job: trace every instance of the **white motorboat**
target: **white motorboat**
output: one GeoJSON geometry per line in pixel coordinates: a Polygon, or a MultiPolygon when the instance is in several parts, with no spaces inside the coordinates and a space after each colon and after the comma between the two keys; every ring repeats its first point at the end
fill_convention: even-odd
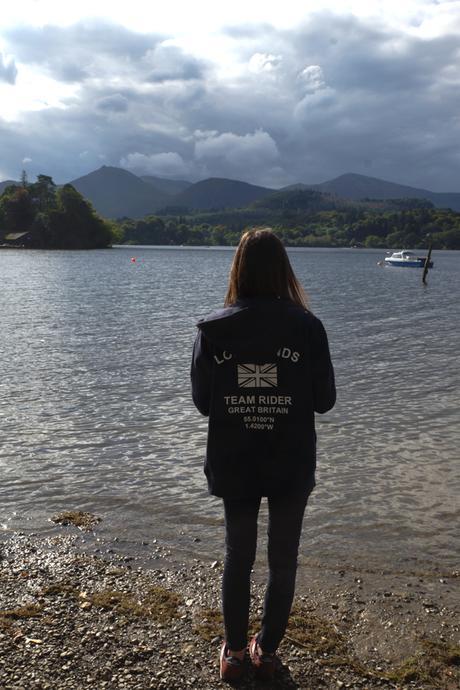
{"type": "MultiPolygon", "coordinates": [[[[425,267],[427,257],[420,257],[410,251],[404,250],[403,251],[395,252],[390,256],[384,258],[385,265],[407,267],[425,267]]],[[[433,265],[433,262],[430,259],[428,266],[430,269],[433,265]]]]}

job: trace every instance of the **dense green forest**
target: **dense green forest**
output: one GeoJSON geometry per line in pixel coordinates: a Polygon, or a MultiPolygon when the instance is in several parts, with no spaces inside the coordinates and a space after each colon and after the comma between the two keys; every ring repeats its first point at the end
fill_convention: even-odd
{"type": "Polygon", "coordinates": [[[98,215],[88,201],[70,184],[57,187],[50,176],[38,175],[36,183],[29,183],[23,172],[21,184],[8,186],[0,197],[0,245],[11,243],[11,235],[14,242],[30,248],[77,249],[103,248],[111,245],[113,241],[120,241],[121,237],[116,226],[98,215]]]}
{"type": "Polygon", "coordinates": [[[349,202],[314,191],[295,190],[291,192],[276,193],[243,209],[189,213],[186,209],[174,208],[165,209],[157,215],[151,215],[139,220],[123,219],[119,224],[123,242],[132,244],[173,245],[236,245],[243,231],[249,227],[260,226],[271,226],[287,246],[326,247],[426,248],[429,234],[436,249],[460,249],[460,213],[447,209],[434,208],[431,202],[419,199],[373,200],[364,200],[360,202],[349,202]]]}

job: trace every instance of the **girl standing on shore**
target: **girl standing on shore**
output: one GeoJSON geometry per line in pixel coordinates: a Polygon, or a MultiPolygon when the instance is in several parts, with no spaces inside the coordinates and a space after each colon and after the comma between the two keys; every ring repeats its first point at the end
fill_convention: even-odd
{"type": "Polygon", "coordinates": [[[307,499],[315,485],[316,441],[314,412],[327,413],[335,404],[335,383],[326,334],[321,322],[308,309],[305,294],[294,273],[282,243],[269,229],[247,231],[241,239],[232,264],[224,308],[199,321],[191,371],[193,400],[198,410],[209,418],[205,471],[210,494],[223,498],[226,533],[226,552],[222,588],[225,636],[220,655],[220,678],[229,681],[238,680],[244,674],[250,599],[250,575],[256,553],[258,513],[262,497],[267,497],[269,514],[268,535],[269,577],[265,596],[261,630],[249,643],[249,655],[256,675],[267,680],[273,676],[277,662],[276,651],[285,633],[294,595],[298,548],[307,499]]]}

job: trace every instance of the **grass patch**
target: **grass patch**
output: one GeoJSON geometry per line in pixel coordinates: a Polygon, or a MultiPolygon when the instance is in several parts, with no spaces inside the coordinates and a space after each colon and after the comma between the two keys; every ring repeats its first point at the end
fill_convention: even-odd
{"type": "MultiPolygon", "coordinates": [[[[345,655],[346,647],[343,637],[335,631],[332,625],[303,609],[299,607],[294,607],[291,613],[286,639],[301,647],[318,654],[327,653],[334,653],[338,656],[345,655]]],[[[202,609],[197,615],[193,631],[209,642],[217,636],[222,636],[224,629],[223,615],[219,609],[202,609]]],[[[251,618],[249,625],[249,636],[256,634],[260,628],[257,619],[251,618]]]]}
{"type": "Polygon", "coordinates": [[[204,609],[199,612],[199,621],[194,626],[194,632],[207,641],[210,641],[217,637],[222,636],[224,629],[223,616],[220,610],[214,609],[204,609]]]}
{"type": "Polygon", "coordinates": [[[324,656],[320,663],[329,666],[345,666],[362,676],[389,680],[399,685],[414,682],[421,684],[425,689],[456,690],[460,684],[460,647],[448,645],[425,639],[421,641],[421,649],[398,667],[388,672],[376,672],[364,666],[347,652],[346,638],[328,622],[299,607],[293,607],[285,639],[304,648],[318,656],[324,656]]]}
{"type": "Polygon", "coordinates": [[[57,595],[61,594],[74,596],[78,595],[78,589],[71,582],[65,581],[60,581],[47,586],[41,592],[41,596],[53,595],[57,595]]]}
{"type": "MultiPolygon", "coordinates": [[[[222,612],[217,609],[201,609],[195,616],[195,622],[193,627],[193,631],[205,640],[210,641],[217,637],[222,637],[224,633],[224,624],[222,612]]],[[[249,622],[248,630],[249,638],[259,631],[260,627],[257,620],[252,617],[249,622]]]]}
{"type": "Polygon", "coordinates": [[[27,604],[25,605],[14,609],[4,610],[0,610],[0,617],[12,620],[16,620],[40,616],[43,608],[40,604],[27,604]]]}
{"type": "Polygon", "coordinates": [[[346,667],[351,671],[365,677],[376,676],[373,672],[365,667],[349,653],[345,637],[329,622],[317,616],[300,606],[294,606],[291,612],[285,639],[295,645],[304,649],[314,655],[320,665],[331,667],[346,667]]]}
{"type": "Polygon", "coordinates": [[[74,510],[76,511],[64,511],[51,517],[51,521],[63,525],[73,525],[83,530],[89,530],[97,523],[101,522],[101,518],[87,512],[74,510]]]}
{"type": "Polygon", "coordinates": [[[0,621],[5,627],[9,625],[11,621],[31,618],[41,615],[42,609],[43,609],[42,605],[36,604],[26,604],[26,605],[18,607],[14,609],[0,610],[0,621]]]}
{"type": "Polygon", "coordinates": [[[301,646],[316,654],[333,654],[339,657],[346,656],[346,643],[344,638],[334,627],[331,623],[313,614],[301,607],[296,606],[292,609],[289,621],[286,636],[289,641],[296,643],[301,646]]]}
{"type": "Polygon", "coordinates": [[[460,680],[460,647],[449,645],[428,640],[422,640],[422,649],[416,654],[408,659],[399,667],[385,674],[384,677],[396,683],[419,682],[428,688],[438,688],[444,690],[457,688],[460,680]]]}
{"type": "Polygon", "coordinates": [[[104,590],[88,595],[88,599],[94,606],[102,608],[106,610],[112,610],[125,616],[144,617],[151,618],[160,623],[166,623],[178,617],[178,608],[182,603],[182,598],[174,592],[158,586],[153,586],[141,595],[136,595],[129,593],[113,590],[104,590]]]}

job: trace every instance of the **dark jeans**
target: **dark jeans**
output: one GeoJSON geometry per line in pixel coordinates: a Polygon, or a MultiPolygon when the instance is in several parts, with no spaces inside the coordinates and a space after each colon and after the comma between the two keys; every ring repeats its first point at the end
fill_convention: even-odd
{"type": "MultiPolygon", "coordinates": [[[[275,652],[284,635],[294,597],[298,549],[305,508],[311,489],[300,494],[272,497],[268,498],[269,517],[268,532],[268,552],[269,578],[265,596],[261,631],[257,638],[262,650],[268,653],[275,652]]],[[[257,521],[261,497],[244,499],[224,499],[226,534],[226,553],[222,587],[223,610],[226,640],[229,648],[235,651],[243,649],[247,643],[247,637],[250,597],[250,574],[255,559],[257,539],[257,521]]]]}

